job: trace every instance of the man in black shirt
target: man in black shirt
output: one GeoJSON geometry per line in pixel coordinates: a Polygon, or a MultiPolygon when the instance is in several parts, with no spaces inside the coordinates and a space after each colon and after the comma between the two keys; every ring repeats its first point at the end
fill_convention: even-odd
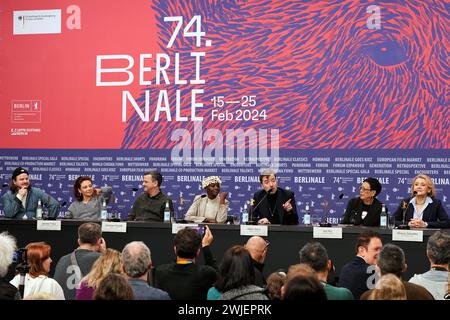
{"type": "Polygon", "coordinates": [[[276,175],[273,170],[264,170],[260,176],[260,181],[263,189],[258,191],[254,194],[253,201],[254,210],[253,210],[251,218],[261,224],[285,224],[294,225],[298,224],[298,218],[294,193],[291,191],[278,187],[276,175]]]}
{"type": "Polygon", "coordinates": [[[160,173],[156,171],[151,171],[144,173],[143,185],[144,193],[138,196],[138,197],[133,205],[132,210],[128,216],[128,220],[131,221],[137,220],[142,221],[163,222],[164,218],[164,211],[168,202],[172,217],[174,212],[172,200],[160,190],[163,179],[160,173]]]}

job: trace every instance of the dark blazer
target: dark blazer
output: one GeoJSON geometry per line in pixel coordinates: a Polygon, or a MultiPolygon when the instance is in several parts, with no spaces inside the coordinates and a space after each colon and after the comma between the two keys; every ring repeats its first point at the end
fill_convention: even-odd
{"type": "MultiPolygon", "coordinates": [[[[449,217],[444,208],[440,200],[432,198],[433,202],[428,205],[425,209],[423,213],[422,220],[428,223],[428,228],[450,228],[450,221],[449,217]]],[[[405,200],[408,205],[405,216],[405,223],[407,223],[413,218],[414,212],[414,206],[411,204],[409,204],[410,198],[405,198],[400,204],[395,212],[395,216],[396,224],[402,224],[403,218],[403,213],[402,204],[405,200]]]]}
{"type": "MultiPolygon", "coordinates": [[[[281,224],[290,225],[294,225],[298,224],[298,216],[296,207],[296,203],[294,194],[292,191],[283,189],[279,187],[277,188],[276,197],[275,214],[278,215],[278,219],[281,224]],[[285,211],[282,206],[282,205],[291,198],[292,211],[288,212],[285,211]]],[[[263,218],[267,218],[272,224],[276,219],[270,215],[269,206],[267,198],[268,197],[264,198],[265,194],[266,194],[264,190],[258,190],[254,195],[254,206],[258,208],[252,212],[252,220],[258,220],[263,218]],[[261,199],[263,201],[260,203],[261,199]]]]}
{"type": "MultiPolygon", "coordinates": [[[[344,214],[343,224],[350,224],[368,226],[380,226],[380,216],[381,212],[382,204],[379,200],[375,198],[372,204],[369,208],[366,217],[362,220],[363,203],[359,196],[355,198],[351,199],[348,203],[346,210],[344,214]]],[[[389,212],[386,206],[386,214],[389,212]]]]}
{"type": "Polygon", "coordinates": [[[365,262],[365,260],[358,256],[355,256],[353,260],[345,265],[342,269],[339,280],[339,287],[343,287],[349,289],[352,293],[355,299],[355,300],[359,300],[362,294],[369,289],[367,286],[367,280],[372,274],[367,272],[370,265],[365,262]]]}

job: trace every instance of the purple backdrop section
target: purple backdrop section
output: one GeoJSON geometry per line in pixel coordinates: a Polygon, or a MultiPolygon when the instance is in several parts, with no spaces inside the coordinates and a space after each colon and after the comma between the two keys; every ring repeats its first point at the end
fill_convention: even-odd
{"type": "MultiPolygon", "coordinates": [[[[0,177],[3,187],[2,194],[8,190],[4,184],[10,181],[12,171],[19,166],[27,168],[30,172],[33,185],[45,190],[61,202],[67,204],[62,208],[61,215],[73,200],[73,182],[80,175],[92,176],[96,186],[113,186],[115,198],[108,209],[120,213],[122,219],[126,218],[136,196],[142,192],[142,173],[151,170],[160,170],[164,178],[162,188],[174,201],[178,216],[183,216],[195,195],[202,194],[201,181],[205,176],[218,175],[223,179],[222,191],[228,191],[231,204],[229,214],[237,214],[245,202],[250,200],[254,192],[260,188],[259,179],[259,166],[252,164],[237,165],[223,164],[206,165],[190,164],[176,165],[172,163],[169,150],[45,150],[1,149],[0,154],[0,177]],[[184,197],[184,206],[180,207],[180,194],[184,197]]],[[[394,211],[402,198],[408,195],[412,178],[418,173],[425,172],[433,178],[437,188],[438,198],[442,200],[447,211],[450,212],[450,150],[281,150],[278,175],[279,186],[295,191],[299,216],[302,217],[306,202],[311,208],[312,214],[321,219],[325,214],[323,204],[327,200],[330,223],[338,223],[350,198],[357,196],[363,179],[369,176],[379,178],[384,188],[378,198],[387,205],[390,212],[394,211]]],[[[4,214],[0,205],[0,214],[4,214]]]]}

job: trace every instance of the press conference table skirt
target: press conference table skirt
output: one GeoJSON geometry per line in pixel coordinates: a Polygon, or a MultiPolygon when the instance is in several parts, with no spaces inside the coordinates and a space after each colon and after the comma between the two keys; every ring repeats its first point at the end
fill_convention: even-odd
{"type": "MultiPolygon", "coordinates": [[[[355,243],[357,235],[362,231],[370,229],[378,232],[381,236],[383,244],[390,242],[399,245],[405,252],[408,269],[403,278],[407,280],[415,273],[422,273],[429,269],[429,263],[426,257],[426,246],[428,238],[436,230],[423,230],[423,242],[392,241],[392,230],[384,229],[348,226],[344,226],[342,232],[342,239],[313,239],[313,227],[299,226],[269,225],[267,240],[271,242],[265,262],[264,273],[267,275],[279,269],[286,269],[291,265],[299,262],[299,251],[304,244],[311,241],[320,241],[327,249],[328,253],[334,264],[338,275],[343,265],[351,260],[355,254],[355,243]]],[[[52,256],[53,260],[51,274],[53,274],[55,266],[60,257],[74,250],[77,246],[77,226],[87,221],[71,220],[61,220],[61,231],[49,231],[37,230],[37,221],[0,219],[0,232],[7,231],[16,237],[20,248],[31,242],[44,241],[52,245],[52,256]]],[[[121,251],[125,244],[132,241],[144,241],[151,249],[153,264],[156,266],[174,261],[172,225],[165,223],[126,222],[126,233],[103,232],[108,247],[121,251]]],[[[230,225],[210,224],[209,226],[215,238],[210,248],[219,264],[226,249],[235,244],[245,244],[249,236],[240,236],[240,225],[230,225]]]]}

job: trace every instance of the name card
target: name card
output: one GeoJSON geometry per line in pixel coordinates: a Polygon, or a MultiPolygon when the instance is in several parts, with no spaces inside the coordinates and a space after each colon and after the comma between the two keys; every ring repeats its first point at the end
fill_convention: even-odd
{"type": "Polygon", "coordinates": [[[173,224],[172,225],[172,234],[177,234],[179,230],[189,227],[190,228],[194,228],[198,227],[198,224],[193,223],[183,224],[179,224],[175,223],[173,224]]]}
{"type": "Polygon", "coordinates": [[[103,221],[102,224],[102,232],[111,232],[122,233],[126,233],[127,229],[127,223],[125,222],[113,222],[103,221]]]}
{"type": "Polygon", "coordinates": [[[241,225],[240,228],[240,235],[243,236],[267,236],[268,234],[268,226],[266,225],[241,225]]]}
{"type": "Polygon", "coordinates": [[[342,239],[342,228],[338,227],[330,227],[332,228],[326,227],[314,227],[313,230],[313,238],[319,238],[338,239],[342,239]]]}
{"type": "Polygon", "coordinates": [[[61,229],[61,221],[59,220],[37,220],[37,230],[41,230],[60,231],[61,229]]]}
{"type": "Polygon", "coordinates": [[[395,241],[400,241],[419,242],[423,242],[423,231],[421,230],[412,230],[394,229],[392,233],[392,240],[395,241]]]}

